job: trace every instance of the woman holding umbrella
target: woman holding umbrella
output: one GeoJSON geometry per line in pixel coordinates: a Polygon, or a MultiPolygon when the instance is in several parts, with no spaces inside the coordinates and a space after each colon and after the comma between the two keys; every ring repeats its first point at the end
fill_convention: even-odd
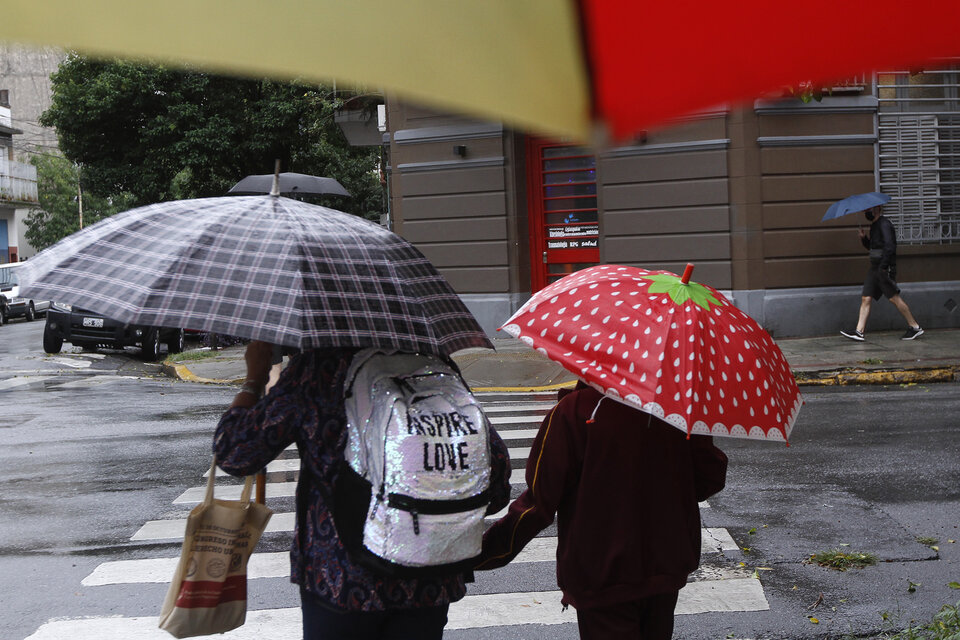
{"type": "Polygon", "coordinates": [[[562,604],[575,606],[581,639],[612,640],[624,639],[669,640],[672,636],[674,612],[680,590],[699,565],[701,542],[698,503],[724,488],[727,459],[707,435],[696,435],[688,439],[683,433],[659,419],[611,399],[581,382],[574,391],[561,392],[559,402],[543,422],[526,465],[528,489],[511,504],[507,514],[490,528],[484,538],[482,570],[498,568],[510,562],[537,533],[551,524],[557,513],[558,525],[557,580],[563,592],[562,604]]]}
{"type": "MultiPolygon", "coordinates": [[[[249,343],[245,356],[247,368],[246,382],[221,420],[215,433],[214,450],[220,468],[234,475],[253,475],[295,441],[301,454],[301,470],[297,490],[297,522],[291,555],[292,581],[300,585],[305,640],[365,639],[440,640],[446,623],[449,604],[465,596],[464,574],[457,574],[434,578],[400,578],[383,576],[360,565],[348,555],[333,524],[333,489],[346,446],[346,419],[343,394],[345,375],[356,350],[347,348],[313,349],[293,356],[269,394],[261,398],[272,365],[273,346],[257,341],[249,343]]],[[[491,431],[492,471],[490,513],[505,507],[509,499],[509,467],[507,451],[501,439],[491,431]]]]}

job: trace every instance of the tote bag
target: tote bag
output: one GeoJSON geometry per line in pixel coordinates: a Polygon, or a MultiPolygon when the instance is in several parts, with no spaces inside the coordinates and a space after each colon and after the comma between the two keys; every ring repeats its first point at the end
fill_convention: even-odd
{"type": "Polygon", "coordinates": [[[249,501],[254,476],[247,477],[239,502],[214,499],[216,460],[211,465],[205,498],[188,516],[180,559],[162,607],[159,626],[178,638],[182,638],[226,632],[242,625],[245,620],[247,596],[247,563],[273,512],[264,505],[249,501]]]}

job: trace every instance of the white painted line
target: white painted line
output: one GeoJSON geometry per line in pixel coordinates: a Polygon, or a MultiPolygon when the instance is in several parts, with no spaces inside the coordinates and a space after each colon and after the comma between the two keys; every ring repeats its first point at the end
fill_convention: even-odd
{"type": "Polygon", "coordinates": [[[556,405],[556,400],[558,393],[555,389],[554,391],[519,391],[515,392],[505,391],[483,391],[474,393],[478,398],[493,397],[507,397],[519,399],[552,399],[556,405]]]}
{"type": "MultiPolygon", "coordinates": [[[[156,558],[106,562],[99,565],[80,583],[84,586],[100,586],[122,584],[169,583],[172,578],[178,562],[178,557],[156,558]]],[[[248,579],[290,577],[290,557],[289,552],[252,553],[248,563],[248,579]]]]}
{"type": "MultiPolygon", "coordinates": [[[[267,465],[266,470],[268,473],[279,472],[294,472],[299,471],[300,461],[297,457],[289,459],[278,459],[271,462],[267,465]]],[[[526,459],[531,449],[529,448],[507,448],[511,459],[526,459]]],[[[218,477],[225,477],[229,475],[218,467],[216,473],[218,477]]],[[[203,475],[204,478],[209,477],[209,468],[203,475]]]]}
{"type": "Polygon", "coordinates": [[[113,384],[122,381],[140,379],[133,376],[100,375],[92,377],[85,377],[77,380],[71,381],[58,385],[58,389],[81,388],[92,387],[107,384],[113,384]]]}
{"type": "MultiPolygon", "coordinates": [[[[175,539],[182,540],[186,527],[186,518],[182,519],[156,520],[146,522],[130,539],[134,541],[153,540],[170,540],[175,539]]],[[[292,511],[282,513],[274,513],[265,529],[266,533],[293,531],[295,515],[292,511]]]]}
{"type": "MultiPolygon", "coordinates": [[[[266,470],[268,473],[273,472],[290,472],[299,471],[300,461],[297,457],[290,459],[280,459],[272,461],[267,465],[266,470]]],[[[217,476],[226,476],[230,475],[218,468],[216,470],[217,476]]],[[[204,478],[209,477],[209,468],[203,475],[204,478]]]]}
{"type": "Polygon", "coordinates": [[[483,410],[486,413],[522,412],[525,411],[540,411],[547,412],[555,406],[556,402],[550,403],[540,403],[518,404],[501,405],[497,404],[482,404],[483,410]]]}
{"type": "Polygon", "coordinates": [[[730,612],[765,611],[770,609],[769,604],[766,600],[760,580],[753,578],[733,578],[733,579],[698,581],[689,583],[681,590],[675,613],[680,615],[713,612],[730,612]]]}
{"type": "Polygon", "coordinates": [[[542,415],[532,415],[530,416],[489,416],[488,418],[491,424],[495,425],[504,424],[535,423],[537,424],[542,423],[544,416],[542,415]]]}
{"type": "Polygon", "coordinates": [[[513,429],[511,430],[497,430],[497,434],[501,437],[502,440],[529,439],[535,438],[539,430],[540,429],[513,429]]]}
{"type": "Polygon", "coordinates": [[[0,390],[8,390],[28,385],[45,380],[54,378],[56,376],[24,376],[4,380],[0,380],[0,390]]]}
{"type": "MultiPolygon", "coordinates": [[[[558,591],[542,591],[468,596],[450,607],[448,629],[464,629],[537,624],[542,625],[572,624],[576,622],[576,613],[572,608],[564,612],[560,604],[562,594],[558,591]]],[[[158,628],[158,617],[121,617],[53,618],[25,640],[168,640],[170,635],[158,628]]],[[[676,614],[683,615],[711,612],[735,612],[769,610],[760,581],[752,578],[691,582],[680,591],[676,614]]],[[[226,640],[259,640],[263,638],[300,637],[302,628],[300,608],[284,608],[248,611],[244,626],[217,637],[226,640]]]]}
{"type": "MultiPolygon", "coordinates": [[[[538,537],[531,540],[511,563],[519,562],[523,563],[555,561],[558,539],[554,536],[538,537]]],[[[724,529],[701,529],[701,552],[705,554],[726,551],[738,550],[729,533],[724,529]]],[[[488,518],[497,519],[506,513],[506,509],[488,518]]]]}
{"type": "Polygon", "coordinates": [[[546,592],[523,592],[469,596],[450,606],[446,629],[464,629],[529,624],[552,625],[577,622],[576,611],[572,607],[564,611],[560,603],[562,595],[560,591],[548,591],[546,592]]]}
{"type": "Polygon", "coordinates": [[[89,368],[92,364],[92,362],[88,360],[83,360],[71,359],[63,357],[53,357],[49,361],[57,364],[74,368],[89,368]]]}
{"type": "MultiPolygon", "coordinates": [[[[266,498],[293,497],[297,486],[297,482],[267,482],[266,487],[266,498]]],[[[188,489],[173,501],[173,504],[192,504],[201,502],[205,496],[206,490],[205,485],[188,489]]],[[[215,495],[217,499],[232,500],[239,500],[243,488],[242,484],[220,486],[215,487],[215,495]]]]}
{"type": "Polygon", "coordinates": [[[508,448],[509,458],[510,456],[511,461],[516,460],[527,460],[531,450],[530,446],[525,448],[508,448]]]}
{"type": "Polygon", "coordinates": [[[703,553],[719,552],[726,551],[739,551],[739,547],[725,528],[701,528],[701,549],[703,553]]]}
{"type": "MultiPolygon", "coordinates": [[[[178,557],[103,562],[81,581],[82,586],[99,586],[120,584],[169,583],[176,568],[178,557]]],[[[248,579],[273,578],[281,578],[288,577],[290,572],[290,561],[289,552],[252,553],[248,566],[248,579]]],[[[557,537],[543,537],[533,539],[511,563],[553,562],[556,558],[557,537]]]]}
{"type": "MultiPolygon", "coordinates": [[[[25,640],[170,640],[170,634],[158,627],[159,618],[155,616],[135,617],[94,617],[50,620],[25,640]]],[[[244,625],[239,628],[215,637],[224,640],[262,640],[266,638],[302,638],[302,624],[300,608],[287,608],[248,611],[244,625]]]]}
{"type": "MultiPolygon", "coordinates": [[[[158,540],[182,540],[186,527],[186,518],[180,519],[150,520],[145,523],[129,540],[133,541],[158,540]]],[[[293,531],[295,516],[294,512],[273,513],[265,532],[288,532],[293,531]]],[[[495,514],[484,518],[488,521],[496,520],[506,514],[507,507],[495,514]]]]}

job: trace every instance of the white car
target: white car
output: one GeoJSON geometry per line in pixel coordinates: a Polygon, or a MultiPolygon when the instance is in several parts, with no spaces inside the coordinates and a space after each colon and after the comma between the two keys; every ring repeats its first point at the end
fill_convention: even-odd
{"type": "Polygon", "coordinates": [[[26,298],[20,296],[17,272],[20,265],[16,263],[0,265],[0,324],[6,323],[12,317],[23,317],[28,321],[34,320],[38,315],[46,313],[50,306],[49,301],[26,298]]]}

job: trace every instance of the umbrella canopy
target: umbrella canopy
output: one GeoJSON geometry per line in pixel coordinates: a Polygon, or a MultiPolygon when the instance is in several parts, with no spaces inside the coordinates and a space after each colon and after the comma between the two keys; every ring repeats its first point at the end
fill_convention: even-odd
{"type": "Polygon", "coordinates": [[[781,3],[759,0],[670,2],[666,1],[604,0],[441,2],[434,0],[379,1],[295,0],[234,0],[227,11],[215,0],[172,0],[162,3],[133,3],[116,0],[5,0],[0,39],[58,46],[93,54],[158,60],[247,75],[348,82],[386,89],[408,99],[446,109],[454,109],[557,136],[591,140],[599,130],[618,140],[672,117],[745,100],[806,81],[829,82],[881,68],[914,68],[924,61],[960,54],[956,26],[960,21],[960,4],[954,0],[917,0],[909,5],[917,21],[890,36],[893,17],[903,14],[903,0],[875,0],[869,4],[828,0],[781,3]]]}
{"type": "Polygon", "coordinates": [[[870,192],[861,194],[853,195],[836,202],[829,207],[821,221],[822,222],[838,218],[853,213],[861,212],[874,207],[885,204],[891,200],[890,196],[886,194],[878,192],[870,192]]]}
{"type": "Polygon", "coordinates": [[[557,362],[606,395],[658,417],[689,434],[693,433],[781,441],[787,441],[803,400],[784,356],[765,330],[713,288],[688,280],[692,265],[683,279],[669,272],[614,265],[603,265],[576,272],[540,290],[501,328],[557,362]]]}
{"type": "Polygon", "coordinates": [[[249,175],[242,179],[227,192],[231,195],[265,195],[270,194],[273,188],[275,178],[277,181],[278,193],[282,195],[335,195],[351,197],[351,195],[337,180],[327,177],[323,177],[291,172],[276,174],[249,175]]]}
{"type": "Polygon", "coordinates": [[[84,307],[125,323],[190,329],[248,338],[305,349],[324,347],[373,347],[446,356],[466,347],[493,347],[482,329],[444,278],[418,250],[398,236],[370,221],[342,212],[277,196],[240,196],[165,202],[126,211],[75,233],[23,264],[22,280],[35,295],[84,307]]]}

